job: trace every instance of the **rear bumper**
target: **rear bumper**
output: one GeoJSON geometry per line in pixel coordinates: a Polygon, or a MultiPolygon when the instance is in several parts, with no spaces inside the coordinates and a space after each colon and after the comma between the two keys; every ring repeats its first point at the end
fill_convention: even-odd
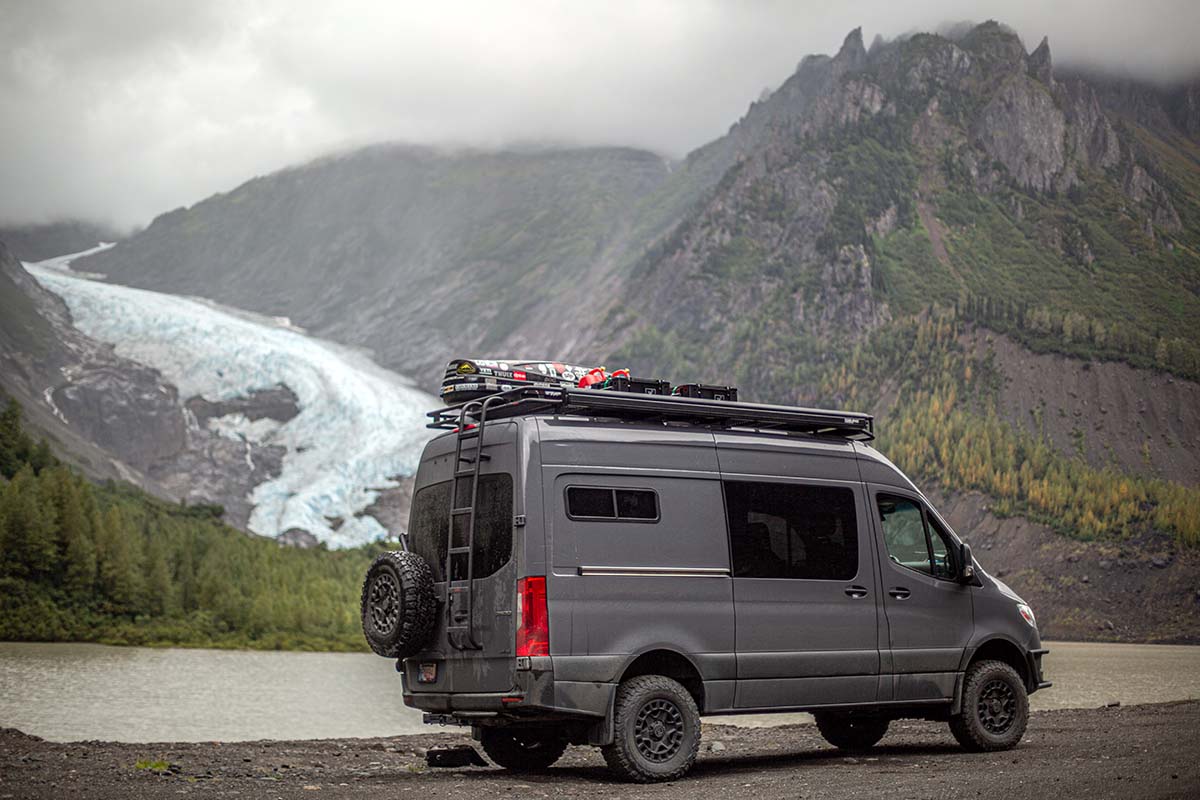
{"type": "Polygon", "coordinates": [[[514,686],[509,691],[480,693],[422,691],[411,691],[405,680],[404,701],[406,705],[433,714],[461,715],[466,718],[499,714],[512,717],[535,718],[540,716],[559,717],[605,717],[610,709],[616,688],[614,683],[555,680],[549,658],[533,660],[532,669],[518,669],[514,674],[514,686]]]}

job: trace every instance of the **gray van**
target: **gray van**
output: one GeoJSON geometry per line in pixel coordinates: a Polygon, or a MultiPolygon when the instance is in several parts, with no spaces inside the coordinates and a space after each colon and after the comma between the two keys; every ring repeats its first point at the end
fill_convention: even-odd
{"type": "Polygon", "coordinates": [[[1001,750],[1018,744],[1028,721],[1028,694],[1051,685],[1042,679],[1042,648],[1032,610],[1003,583],[990,575],[910,480],[869,444],[874,422],[867,414],[580,389],[521,388],[430,414],[433,426],[449,429],[426,445],[416,477],[405,550],[380,555],[363,582],[363,629],[375,652],[397,659],[406,704],[425,711],[425,722],[467,725],[494,763],[521,772],[548,768],[570,744],[599,746],[609,766],[629,780],[677,779],[689,770],[699,750],[700,715],[810,711],[825,739],[846,751],[864,751],[879,742],[894,718],[943,719],[967,750],[1001,750]]]}

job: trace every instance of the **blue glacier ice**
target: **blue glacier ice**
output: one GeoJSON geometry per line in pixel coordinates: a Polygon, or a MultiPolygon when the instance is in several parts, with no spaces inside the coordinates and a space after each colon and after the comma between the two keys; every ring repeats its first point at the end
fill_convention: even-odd
{"type": "Polygon", "coordinates": [[[201,300],[115,285],[69,269],[74,254],[26,266],[42,285],[64,299],[78,328],[90,337],[113,345],[119,355],[155,368],[187,398],[198,395],[215,402],[284,384],[296,394],[300,413],[287,423],[252,422],[237,414],[212,421],[212,429],[223,435],[286,447],[280,475],[257,485],[249,496],[253,509],[248,528],[261,535],[275,536],[291,528],[306,530],[333,548],[355,546],[388,534],[374,517],[361,513],[378,497],[378,490],[395,487],[394,477],[412,474],[431,432],[424,427],[424,413],[439,401],[415,388],[409,380],[378,365],[362,353],[303,334],[284,319],[268,319],[201,300]],[[330,518],[345,520],[335,531],[330,518]]]}

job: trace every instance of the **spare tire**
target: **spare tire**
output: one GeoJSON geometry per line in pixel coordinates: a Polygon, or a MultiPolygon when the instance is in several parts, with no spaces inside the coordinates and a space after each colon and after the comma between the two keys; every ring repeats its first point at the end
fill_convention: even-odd
{"type": "Polygon", "coordinates": [[[374,653],[389,658],[405,658],[421,651],[427,644],[436,620],[437,606],[431,569],[422,556],[406,551],[391,551],[379,555],[368,570],[361,592],[361,621],[365,637],[374,653]]]}

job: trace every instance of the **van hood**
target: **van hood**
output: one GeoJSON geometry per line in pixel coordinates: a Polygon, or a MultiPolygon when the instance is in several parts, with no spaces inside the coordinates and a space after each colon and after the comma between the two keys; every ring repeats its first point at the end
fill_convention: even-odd
{"type": "Polygon", "coordinates": [[[1024,600],[1004,582],[998,578],[985,572],[989,578],[1001,594],[1017,603],[1025,604],[1024,600]]]}

